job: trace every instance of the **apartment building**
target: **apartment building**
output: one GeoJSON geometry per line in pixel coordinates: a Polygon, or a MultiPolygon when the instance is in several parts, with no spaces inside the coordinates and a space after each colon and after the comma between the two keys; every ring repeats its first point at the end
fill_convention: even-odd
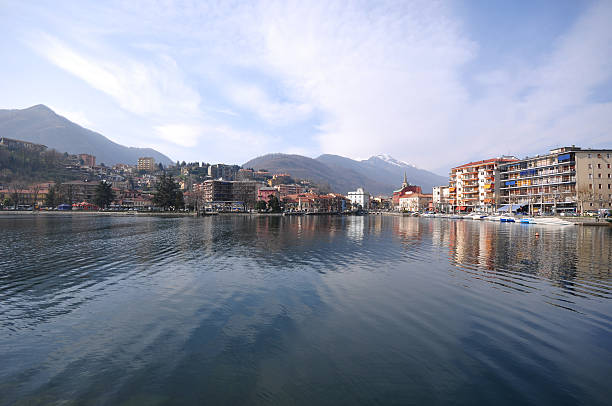
{"type": "Polygon", "coordinates": [[[203,202],[210,204],[211,202],[216,204],[211,205],[220,210],[227,210],[235,208],[248,209],[253,208],[257,197],[257,192],[260,185],[258,182],[250,181],[235,181],[213,180],[207,180],[200,184],[194,186],[194,193],[201,194],[203,202]]]}
{"type": "Polygon", "coordinates": [[[71,181],[65,182],[60,185],[60,192],[64,199],[64,203],[71,203],[86,202],[93,202],[95,195],[97,186],[99,185],[99,182],[90,182],[80,181],[71,181]]]}
{"type": "Polygon", "coordinates": [[[366,209],[366,210],[370,208],[370,197],[369,193],[365,192],[363,188],[359,188],[355,191],[348,192],[348,198],[353,206],[358,207],[362,209],[366,209]]]}
{"type": "Polygon", "coordinates": [[[427,194],[408,192],[399,198],[399,210],[404,211],[419,212],[432,209],[433,207],[432,198],[432,194],[427,194]]]}
{"type": "Polygon", "coordinates": [[[452,206],[450,202],[450,186],[437,186],[433,187],[432,200],[433,206],[435,211],[446,213],[452,211],[452,206]]]}
{"type": "Polygon", "coordinates": [[[518,204],[526,207],[530,213],[573,212],[581,212],[612,208],[612,149],[584,149],[573,146],[553,149],[547,154],[527,158],[500,166],[499,199],[500,204],[518,204]]]}
{"type": "Polygon", "coordinates": [[[36,152],[41,152],[46,150],[47,146],[30,142],[8,138],[6,137],[0,137],[0,147],[4,147],[10,150],[28,150],[36,152]]]}
{"type": "Polygon", "coordinates": [[[277,189],[279,193],[280,197],[297,194],[304,193],[305,189],[303,186],[296,184],[280,184],[275,186],[275,189],[277,189]]]}
{"type": "Polygon", "coordinates": [[[155,166],[155,162],[154,158],[150,157],[140,157],[142,158],[138,158],[137,164],[137,168],[139,171],[142,170],[149,172],[156,170],[155,166]]]}
{"type": "Polygon", "coordinates": [[[228,181],[236,179],[239,169],[240,171],[240,166],[236,165],[216,164],[208,166],[208,175],[215,179],[222,179],[228,181]]]}
{"type": "Polygon", "coordinates": [[[78,157],[79,157],[79,161],[83,163],[82,164],[91,168],[94,168],[96,165],[96,157],[92,155],[88,154],[79,154],[78,157]]]}
{"type": "Polygon", "coordinates": [[[518,160],[514,157],[498,157],[485,160],[467,163],[451,169],[449,184],[449,201],[454,211],[463,212],[479,211],[490,212],[494,211],[497,206],[496,179],[498,179],[499,169],[500,165],[516,161],[518,160]]]}

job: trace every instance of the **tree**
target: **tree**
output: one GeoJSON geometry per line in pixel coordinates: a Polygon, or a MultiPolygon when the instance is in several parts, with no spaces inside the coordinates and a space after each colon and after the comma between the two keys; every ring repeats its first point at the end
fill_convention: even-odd
{"type": "Polygon", "coordinates": [[[280,213],[281,211],[281,207],[279,199],[275,196],[273,195],[269,198],[268,202],[268,206],[274,214],[275,213],[280,213]]]}
{"type": "Polygon", "coordinates": [[[47,207],[54,207],[56,206],[59,199],[58,193],[57,193],[55,185],[54,185],[49,188],[49,189],[45,197],[45,201],[44,205],[47,207]]]}
{"type": "Polygon", "coordinates": [[[266,210],[267,206],[266,202],[262,200],[258,200],[255,205],[255,209],[259,211],[263,211],[266,210]]]}
{"type": "Polygon", "coordinates": [[[41,187],[40,184],[33,184],[31,188],[33,200],[33,206],[38,206],[38,195],[39,197],[41,187]]]}
{"type": "Polygon", "coordinates": [[[21,197],[20,195],[22,191],[24,188],[22,184],[17,182],[12,182],[9,186],[10,195],[15,209],[17,209],[21,201],[21,197]]]}
{"type": "Polygon", "coordinates": [[[175,210],[184,207],[184,202],[183,193],[180,191],[179,186],[174,180],[172,176],[164,173],[160,177],[158,182],[156,185],[156,191],[153,200],[153,204],[158,207],[175,210]]]}
{"type": "Polygon", "coordinates": [[[101,181],[97,186],[95,191],[94,202],[98,207],[102,208],[106,208],[115,198],[114,193],[112,189],[111,184],[101,181]]]}

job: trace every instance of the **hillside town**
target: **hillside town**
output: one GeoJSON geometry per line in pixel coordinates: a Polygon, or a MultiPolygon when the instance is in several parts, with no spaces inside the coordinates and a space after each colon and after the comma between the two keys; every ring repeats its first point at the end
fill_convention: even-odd
{"type": "MultiPolygon", "coordinates": [[[[59,164],[71,180],[58,181],[49,179],[43,182],[9,181],[0,184],[0,204],[4,210],[32,210],[45,208],[55,210],[127,210],[152,211],[161,209],[154,198],[159,191],[160,176],[170,176],[181,198],[174,203],[162,205],[165,210],[184,210],[205,213],[234,212],[283,212],[289,214],[337,213],[378,211],[393,212],[483,213],[524,211],[533,214],[589,213],[612,208],[612,149],[594,150],[572,146],[553,149],[545,154],[520,159],[512,156],[489,158],[460,165],[450,169],[448,184],[434,187],[432,193],[424,193],[421,186],[412,184],[405,175],[399,187],[385,196],[373,196],[361,187],[344,194],[327,190],[307,179],[295,179],[288,173],[277,173],[221,163],[213,164],[202,162],[179,162],[165,167],[150,157],[141,157],[135,165],[119,164],[108,166],[96,163],[96,157],[90,154],[64,154],[59,164]],[[99,192],[101,183],[109,186],[109,200],[100,208],[99,192]]],[[[40,154],[47,150],[46,146],[8,138],[0,138],[0,151],[10,152],[13,161],[22,154],[40,154]]],[[[24,157],[22,165],[28,165],[24,157]]]]}

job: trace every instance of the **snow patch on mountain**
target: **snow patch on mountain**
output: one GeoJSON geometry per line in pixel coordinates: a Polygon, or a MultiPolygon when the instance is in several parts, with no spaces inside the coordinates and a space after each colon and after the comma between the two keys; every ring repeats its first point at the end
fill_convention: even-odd
{"type": "Polygon", "coordinates": [[[393,165],[401,167],[409,167],[416,168],[416,166],[408,163],[407,162],[398,160],[387,154],[379,154],[374,156],[371,158],[376,158],[393,165]]]}

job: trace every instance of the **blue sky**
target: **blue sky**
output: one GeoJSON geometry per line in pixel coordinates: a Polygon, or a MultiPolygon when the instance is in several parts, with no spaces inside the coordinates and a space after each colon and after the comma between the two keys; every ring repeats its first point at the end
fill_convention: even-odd
{"type": "Polygon", "coordinates": [[[50,2],[0,1],[0,56],[0,108],[22,108],[42,103],[70,119],[124,145],[154,147],[175,160],[240,163],[268,152],[298,153],[313,157],[326,152],[361,159],[383,152],[423,168],[445,174],[452,165],[507,154],[522,156],[546,152],[551,147],[574,144],[589,147],[612,148],[612,1],[422,1],[382,2],[341,1],[183,2],[166,1],[50,2]]]}

